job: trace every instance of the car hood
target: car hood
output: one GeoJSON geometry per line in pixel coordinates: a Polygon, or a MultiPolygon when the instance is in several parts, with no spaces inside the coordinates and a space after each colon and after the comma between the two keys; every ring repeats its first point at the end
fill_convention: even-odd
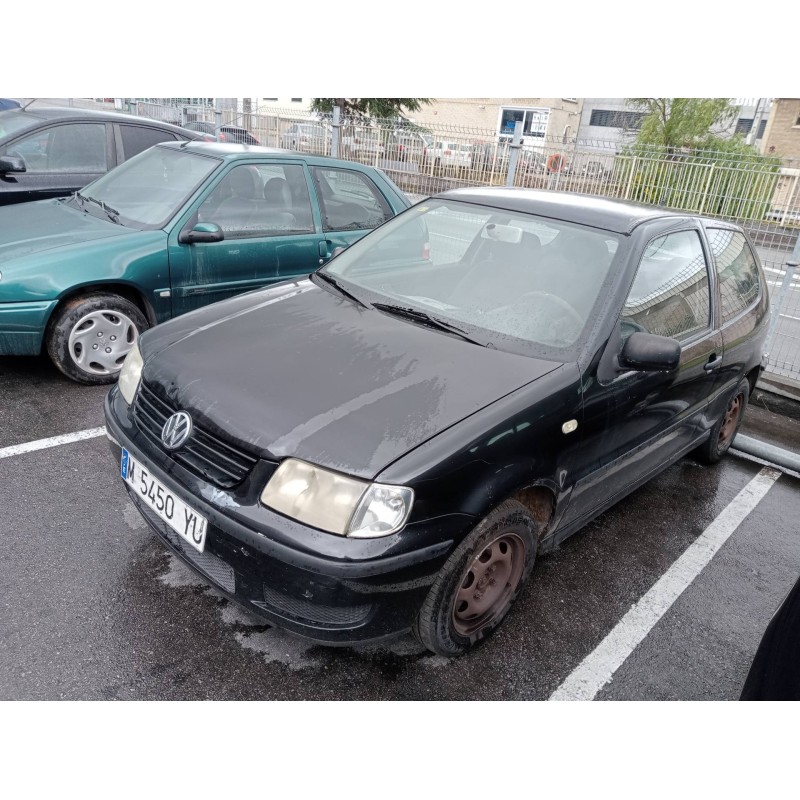
{"type": "Polygon", "coordinates": [[[454,424],[523,385],[557,368],[558,364],[480,346],[352,303],[307,280],[234,299],[196,313],[193,320],[177,319],[143,335],[144,381],[176,407],[188,410],[199,424],[260,456],[273,460],[292,456],[356,476],[371,478],[402,455],[454,424]],[[180,335],[170,343],[170,326],[180,335]]]}
{"type": "Polygon", "coordinates": [[[63,201],[56,199],[9,205],[0,208],[0,264],[13,259],[52,249],[99,239],[131,233],[131,229],[93,216],[65,205],[63,201]]]}

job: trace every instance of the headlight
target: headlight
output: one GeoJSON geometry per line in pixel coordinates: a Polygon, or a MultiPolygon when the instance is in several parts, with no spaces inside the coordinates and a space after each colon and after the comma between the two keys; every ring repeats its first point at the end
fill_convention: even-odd
{"type": "Polygon", "coordinates": [[[129,405],[132,403],[141,379],[143,361],[137,344],[134,345],[126,357],[122,367],[118,381],[119,390],[124,399],[129,405]]]}
{"type": "Polygon", "coordinates": [[[287,459],[278,468],[261,494],[261,502],[267,507],[310,526],[340,535],[362,538],[388,535],[400,529],[408,518],[413,501],[413,490],[407,487],[376,484],[347,477],[295,459],[287,459]]]}

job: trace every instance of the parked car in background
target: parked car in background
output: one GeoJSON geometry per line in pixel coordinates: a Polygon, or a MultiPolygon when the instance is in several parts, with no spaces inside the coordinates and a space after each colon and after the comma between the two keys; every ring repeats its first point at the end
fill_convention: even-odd
{"type": "Polygon", "coordinates": [[[202,140],[207,141],[217,141],[216,128],[213,123],[202,121],[192,121],[194,122],[189,122],[183,127],[187,130],[189,130],[203,134],[202,140]]]}
{"type": "Polygon", "coordinates": [[[5,110],[14,109],[18,109],[22,108],[22,104],[15,100],[6,98],[0,98],[0,111],[5,110]]]}
{"type": "Polygon", "coordinates": [[[434,140],[426,149],[426,161],[436,166],[449,167],[471,167],[473,160],[473,145],[467,142],[434,140]]]}
{"type": "Polygon", "coordinates": [[[382,139],[382,131],[376,128],[371,128],[364,126],[343,126],[340,144],[341,156],[346,159],[368,161],[383,157],[385,149],[382,139]]]}
{"type": "Polygon", "coordinates": [[[72,108],[48,108],[35,106],[22,110],[0,111],[0,205],[67,196],[133,156],[160,142],[188,141],[202,138],[201,134],[165,123],[119,113],[89,111],[72,108]]]}
{"type": "Polygon", "coordinates": [[[740,699],[745,700],[800,700],[800,580],[798,580],[771,619],[761,640],[747,676],[740,699]]]}
{"type": "Polygon", "coordinates": [[[281,146],[294,151],[307,153],[330,154],[331,146],[331,130],[322,124],[314,123],[293,123],[281,136],[281,146]]]}
{"type": "Polygon", "coordinates": [[[430,146],[433,140],[431,135],[423,132],[399,129],[389,131],[387,138],[386,158],[390,160],[423,163],[425,156],[426,148],[430,146]]]}
{"type": "Polygon", "coordinates": [[[502,622],[533,570],[535,560],[689,451],[708,464],[718,461],[730,447],[760,372],[769,319],[766,278],[743,229],[719,220],[583,195],[518,189],[460,189],[430,197],[361,239],[315,273],[197,311],[146,332],[126,360],[120,380],[105,402],[106,425],[114,458],[131,499],[165,544],[230,597],[273,624],[319,642],[344,643],[381,638],[411,629],[425,647],[448,658],[471,650],[502,622]]]}
{"type": "Polygon", "coordinates": [[[304,156],[279,150],[218,143],[171,143],[150,148],[68,198],[0,208],[0,355],[37,355],[44,350],[66,376],[86,384],[112,383],[139,334],[152,325],[224,298],[278,281],[304,276],[329,259],[337,248],[346,247],[411,204],[402,192],[381,172],[370,167],[319,156],[304,156]]]}
{"type": "Polygon", "coordinates": [[[259,140],[244,128],[228,125],[223,125],[216,129],[216,135],[219,142],[237,143],[251,145],[260,145],[259,140]]]}

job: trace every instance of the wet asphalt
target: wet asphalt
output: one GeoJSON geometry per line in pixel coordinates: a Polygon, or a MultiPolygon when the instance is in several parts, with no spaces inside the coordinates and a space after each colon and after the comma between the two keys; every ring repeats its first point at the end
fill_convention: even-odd
{"type": "MultiPolygon", "coordinates": [[[[621,502],[537,563],[532,579],[506,622],[485,645],[465,658],[450,660],[429,654],[408,637],[380,646],[335,649],[311,645],[268,626],[226,600],[164,549],[129,502],[104,437],[0,459],[0,699],[546,699],[761,469],[759,464],[731,456],[708,468],[687,457],[621,502]]],[[[771,616],[800,573],[800,480],[784,474],[597,695],[599,699],[737,699],[761,635],[771,616]]],[[[102,425],[102,405],[107,389],[80,387],[61,377],[46,359],[0,358],[0,448],[102,425]]],[[[746,416],[744,432],[800,453],[800,416],[796,405],[757,391],[746,416]]]]}

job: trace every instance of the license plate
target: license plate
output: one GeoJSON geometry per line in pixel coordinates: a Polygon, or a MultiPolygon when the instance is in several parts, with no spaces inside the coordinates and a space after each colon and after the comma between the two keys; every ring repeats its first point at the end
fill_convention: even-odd
{"type": "Polygon", "coordinates": [[[145,503],[165,522],[185,540],[197,550],[202,553],[204,549],[207,529],[207,519],[191,508],[164,486],[139,462],[135,460],[127,450],[123,448],[121,459],[121,476],[135,491],[140,500],[145,503]]]}

